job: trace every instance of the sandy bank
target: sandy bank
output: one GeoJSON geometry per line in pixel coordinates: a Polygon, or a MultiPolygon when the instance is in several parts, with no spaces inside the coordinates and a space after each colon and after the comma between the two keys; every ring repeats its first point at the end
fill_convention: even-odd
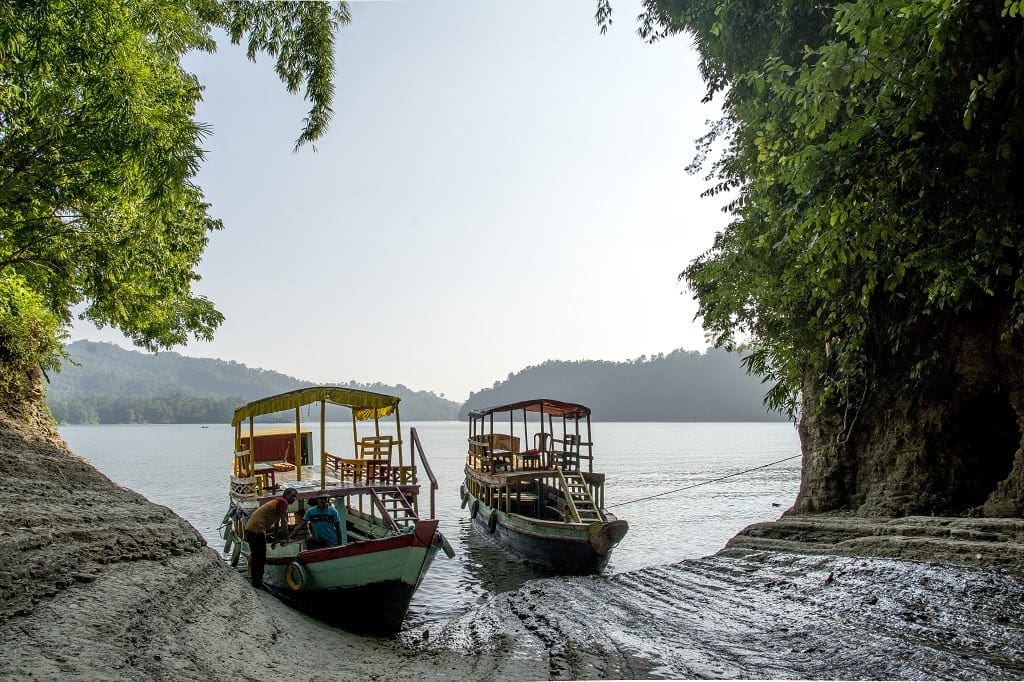
{"type": "Polygon", "coordinates": [[[264,679],[281,676],[309,679],[633,679],[657,677],[925,677],[974,679],[1024,677],[1021,662],[1024,591],[1021,581],[1021,520],[945,519],[876,520],[845,517],[790,517],[744,530],[719,556],[613,576],[532,582],[517,592],[499,595],[423,639],[420,633],[406,633],[397,640],[370,639],[344,632],[299,614],[266,593],[253,591],[236,571],[229,569],[191,526],[168,510],[114,484],[68,450],[52,426],[30,413],[0,417],[0,637],[4,643],[0,674],[5,679],[264,679]],[[938,567],[917,561],[940,561],[951,565],[938,567]]]}

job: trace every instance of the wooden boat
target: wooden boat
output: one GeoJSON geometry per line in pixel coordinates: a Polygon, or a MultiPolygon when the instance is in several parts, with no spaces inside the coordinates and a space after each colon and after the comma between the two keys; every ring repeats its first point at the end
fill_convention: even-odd
{"type": "Polygon", "coordinates": [[[428,463],[415,429],[410,429],[408,442],[402,440],[398,408],[400,398],[350,388],[324,386],[307,388],[254,401],[237,409],[233,417],[235,453],[230,479],[230,507],[224,523],[225,553],[230,553],[232,566],[249,553],[243,530],[245,519],[260,505],[292,487],[298,496],[289,508],[289,532],[295,531],[305,512],[320,495],[327,495],[340,517],[340,545],[310,549],[308,525],[291,539],[269,536],[263,586],[305,610],[355,630],[391,634],[399,629],[412,597],[440,548],[451,558],[451,546],[439,531],[435,510],[436,479],[428,463]],[[326,407],[330,404],[350,408],[352,420],[352,442],[345,444],[348,456],[326,450],[326,407]],[[300,408],[316,403],[320,405],[319,454],[314,456],[312,432],[301,427],[300,408]],[[254,429],[254,419],[262,415],[293,412],[294,428],[254,429]],[[424,472],[429,482],[429,516],[421,516],[420,474],[424,472]],[[405,446],[410,445],[410,457],[405,457],[405,446]]]}
{"type": "Polygon", "coordinates": [[[593,472],[593,449],[589,408],[579,404],[547,399],[534,399],[471,412],[464,483],[461,488],[462,506],[468,509],[475,529],[540,571],[552,574],[588,574],[603,571],[614,549],[628,531],[627,521],[617,519],[604,509],[604,474],[593,472]],[[585,460],[586,472],[580,468],[585,460]]]}

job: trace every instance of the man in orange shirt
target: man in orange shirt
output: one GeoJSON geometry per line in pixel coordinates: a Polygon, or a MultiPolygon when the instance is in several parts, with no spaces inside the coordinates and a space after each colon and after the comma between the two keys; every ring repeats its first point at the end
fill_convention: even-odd
{"type": "Polygon", "coordinates": [[[249,564],[251,581],[254,588],[262,590],[264,569],[266,561],[267,533],[283,522],[287,529],[287,508],[298,498],[295,489],[286,488],[281,497],[275,498],[265,503],[252,513],[246,522],[244,528],[245,538],[250,548],[249,564]]]}

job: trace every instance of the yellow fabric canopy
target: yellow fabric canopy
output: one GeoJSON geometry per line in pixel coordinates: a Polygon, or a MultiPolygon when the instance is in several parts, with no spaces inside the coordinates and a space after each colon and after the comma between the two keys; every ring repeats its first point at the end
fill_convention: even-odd
{"type": "Polygon", "coordinates": [[[356,389],[332,386],[316,386],[297,390],[253,401],[235,410],[232,420],[232,426],[236,426],[247,418],[293,409],[324,400],[330,403],[350,408],[358,421],[384,417],[397,410],[401,398],[356,389]]]}

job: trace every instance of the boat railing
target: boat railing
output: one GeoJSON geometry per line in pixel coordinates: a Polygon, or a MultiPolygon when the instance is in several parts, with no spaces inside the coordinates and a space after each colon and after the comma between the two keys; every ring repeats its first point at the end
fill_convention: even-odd
{"type": "Polygon", "coordinates": [[[470,438],[468,442],[467,465],[472,468],[482,470],[488,470],[492,461],[491,456],[491,447],[489,442],[480,439],[470,438]]]}
{"type": "MultiPolygon", "coordinates": [[[[410,427],[410,439],[412,442],[412,465],[415,472],[415,464],[417,453],[429,480],[430,498],[430,518],[436,518],[435,512],[436,496],[436,492],[438,488],[438,482],[436,477],[429,464],[422,445],[415,427],[410,427]]],[[[418,513],[418,501],[416,505],[418,513]]]]}

